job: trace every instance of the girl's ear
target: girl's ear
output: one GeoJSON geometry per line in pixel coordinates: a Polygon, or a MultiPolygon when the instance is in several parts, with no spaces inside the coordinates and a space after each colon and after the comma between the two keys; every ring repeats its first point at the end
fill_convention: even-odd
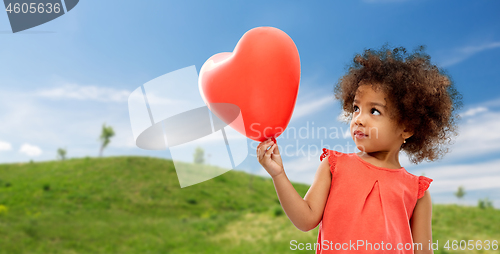
{"type": "Polygon", "coordinates": [[[409,131],[409,130],[405,128],[402,134],[403,138],[406,139],[407,139],[414,135],[413,131],[409,131]]]}

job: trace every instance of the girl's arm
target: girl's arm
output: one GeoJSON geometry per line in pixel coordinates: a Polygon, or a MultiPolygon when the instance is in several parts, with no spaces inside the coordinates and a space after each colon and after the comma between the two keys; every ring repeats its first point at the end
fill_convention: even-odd
{"type": "Polygon", "coordinates": [[[432,248],[433,247],[429,248],[429,243],[432,245],[432,204],[430,195],[428,190],[426,190],[423,197],[418,200],[413,213],[412,217],[410,221],[413,240],[414,243],[420,243],[422,244],[414,245],[414,254],[433,254],[432,248]],[[417,246],[421,246],[421,248],[417,249],[417,246]]]}
{"type": "Polygon", "coordinates": [[[330,166],[327,157],[322,160],[316,173],[312,184],[304,198],[299,195],[287,177],[285,173],[278,145],[270,139],[261,143],[257,147],[257,155],[259,162],[271,176],[279,199],[285,213],[295,226],[302,231],[306,232],[316,227],[322,219],[323,212],[329,192],[331,180],[330,166]],[[266,149],[273,144],[268,150],[266,149]]]}
{"type": "Polygon", "coordinates": [[[273,176],[273,180],[278,197],[283,208],[287,216],[298,229],[305,232],[312,230],[318,225],[322,218],[323,212],[329,192],[331,180],[330,165],[329,167],[328,156],[321,161],[321,162],[316,172],[313,182],[305,196],[304,199],[300,196],[294,188],[283,170],[280,174],[273,176]]]}

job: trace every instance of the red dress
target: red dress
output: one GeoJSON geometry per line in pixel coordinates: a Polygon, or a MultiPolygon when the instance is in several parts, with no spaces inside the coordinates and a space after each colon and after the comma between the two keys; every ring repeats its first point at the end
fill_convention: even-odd
{"type": "Polygon", "coordinates": [[[346,154],[324,148],[320,160],[328,156],[332,178],[330,190],[320,225],[316,248],[316,253],[395,253],[406,254],[413,253],[413,241],[409,222],[418,198],[422,197],[425,191],[433,180],[424,176],[416,176],[406,171],[403,167],[399,169],[392,169],[375,166],[365,161],[355,153],[346,154]]]}

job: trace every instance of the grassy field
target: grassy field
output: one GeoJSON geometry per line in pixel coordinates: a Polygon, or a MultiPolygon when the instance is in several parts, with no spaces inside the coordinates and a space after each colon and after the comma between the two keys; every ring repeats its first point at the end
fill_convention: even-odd
{"type": "MultiPolygon", "coordinates": [[[[305,233],[296,229],[283,212],[276,195],[271,179],[236,171],[230,171],[211,180],[181,189],[172,162],[164,159],[143,157],[108,157],[73,159],[62,161],[0,165],[0,253],[142,253],[315,253],[311,251],[291,250],[290,240],[314,243],[317,238],[318,228],[305,233]]],[[[500,210],[433,204],[433,241],[439,240],[439,249],[434,253],[500,253],[500,250],[462,251],[447,250],[443,248],[446,242],[465,240],[500,240],[500,210]]],[[[302,184],[293,184],[302,197],[307,191],[309,186],[302,184]]]]}

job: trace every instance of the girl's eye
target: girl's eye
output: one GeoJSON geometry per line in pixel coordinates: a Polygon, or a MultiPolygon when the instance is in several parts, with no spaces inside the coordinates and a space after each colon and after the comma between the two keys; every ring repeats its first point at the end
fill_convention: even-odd
{"type": "Polygon", "coordinates": [[[359,110],[358,106],[353,106],[354,112],[358,112],[359,110]]]}
{"type": "Polygon", "coordinates": [[[372,108],[371,112],[372,110],[372,114],[376,115],[380,115],[381,114],[380,111],[376,110],[378,109],[372,108]]]}

